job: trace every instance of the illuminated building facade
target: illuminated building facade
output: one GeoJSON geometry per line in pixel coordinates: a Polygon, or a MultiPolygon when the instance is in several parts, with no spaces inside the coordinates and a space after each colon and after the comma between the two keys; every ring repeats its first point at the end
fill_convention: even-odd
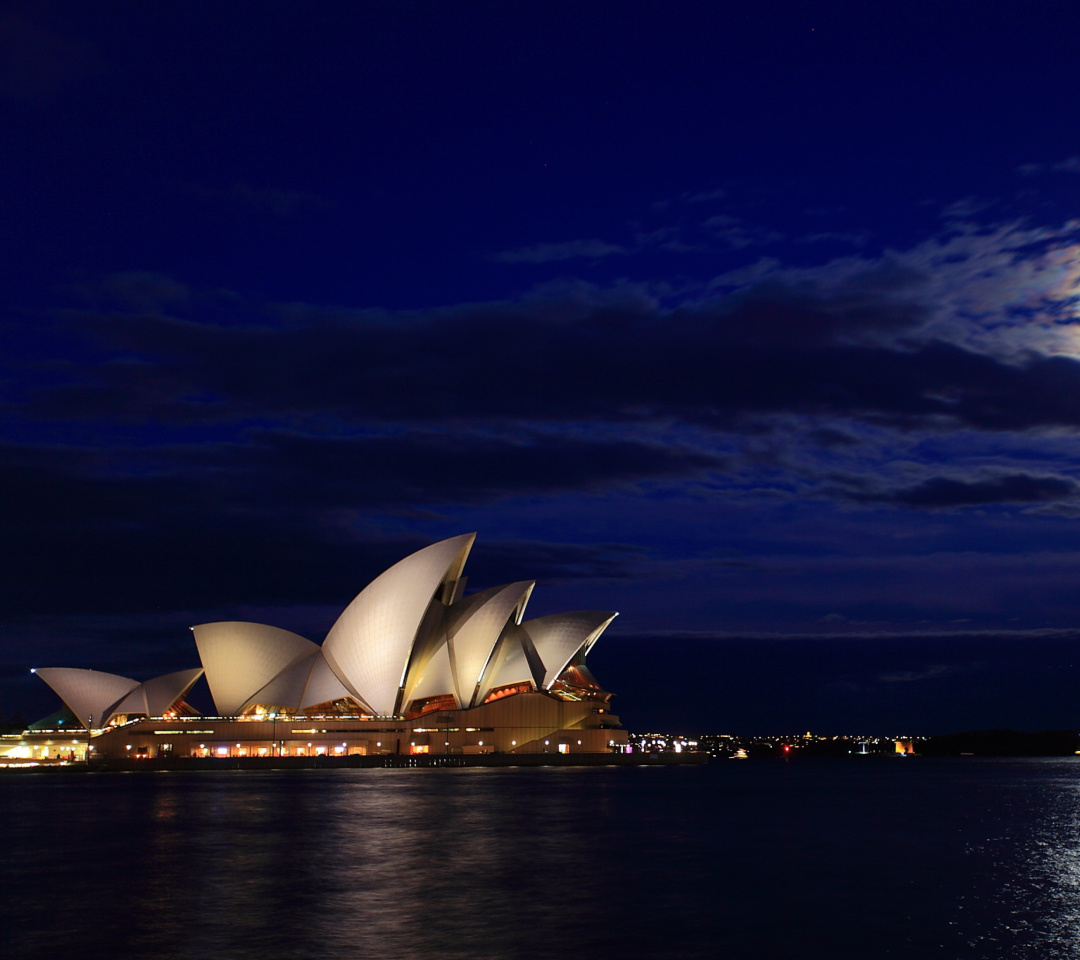
{"type": "Polygon", "coordinates": [[[601,688],[585,665],[586,655],[616,613],[580,612],[524,620],[525,608],[535,584],[525,580],[465,596],[463,569],[475,536],[470,533],[433,544],[396,563],[368,585],[344,610],[320,646],[292,632],[262,624],[230,621],[192,627],[202,667],[140,682],[106,673],[68,668],[36,669],[85,728],[93,728],[92,757],[277,757],[531,753],[603,753],[623,750],[627,735],[610,709],[611,695],[601,688]],[[184,696],[204,671],[218,716],[201,717],[186,704],[184,696]]]}

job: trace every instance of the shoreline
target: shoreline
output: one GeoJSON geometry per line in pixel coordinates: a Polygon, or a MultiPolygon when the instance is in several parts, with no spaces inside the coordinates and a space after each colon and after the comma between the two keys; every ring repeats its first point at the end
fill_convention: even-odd
{"type": "Polygon", "coordinates": [[[82,762],[62,764],[14,764],[0,769],[0,774],[14,772],[84,773],[231,770],[369,769],[374,768],[404,769],[482,767],[544,767],[700,765],[710,762],[709,754],[702,752],[644,754],[487,754],[475,755],[413,756],[398,755],[330,757],[225,757],[121,758],[94,762],[88,765],[82,762]]]}

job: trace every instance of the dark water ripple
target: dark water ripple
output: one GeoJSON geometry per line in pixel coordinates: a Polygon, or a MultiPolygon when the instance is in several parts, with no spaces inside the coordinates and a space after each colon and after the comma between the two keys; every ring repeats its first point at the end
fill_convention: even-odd
{"type": "Polygon", "coordinates": [[[681,958],[865,960],[876,957],[1047,960],[1080,956],[1080,764],[1078,760],[884,760],[789,763],[720,761],[705,768],[653,768],[381,770],[8,776],[0,778],[3,856],[0,862],[0,935],[12,960],[126,958],[332,958],[681,958]]]}

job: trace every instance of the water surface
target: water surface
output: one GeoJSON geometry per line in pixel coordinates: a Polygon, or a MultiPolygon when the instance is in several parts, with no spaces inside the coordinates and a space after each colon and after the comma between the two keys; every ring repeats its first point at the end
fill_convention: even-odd
{"type": "Polygon", "coordinates": [[[173,772],[150,774],[17,775],[0,777],[2,832],[0,928],[16,959],[177,958],[440,958],[686,958],[866,960],[874,957],[1044,960],[1080,956],[1080,758],[1059,760],[718,761],[706,767],[173,772]]]}

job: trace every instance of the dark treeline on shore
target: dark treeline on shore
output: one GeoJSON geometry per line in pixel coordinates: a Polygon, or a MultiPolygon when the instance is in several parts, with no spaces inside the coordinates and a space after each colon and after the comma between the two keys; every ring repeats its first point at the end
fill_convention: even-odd
{"type": "Polygon", "coordinates": [[[935,736],[907,738],[898,740],[889,737],[827,736],[808,733],[794,736],[750,736],[702,734],[694,737],[666,734],[630,734],[630,743],[638,751],[661,752],[676,750],[698,750],[709,753],[715,759],[738,757],[753,759],[812,757],[888,756],[907,755],[937,757],[962,756],[1031,756],[1062,757],[1080,754],[1080,732],[1074,729],[1027,732],[1013,729],[980,729],[935,736]]]}
{"type": "MultiPolygon", "coordinates": [[[[1080,751],[1080,734],[1075,730],[1048,730],[1029,732],[1007,729],[988,729],[967,731],[912,740],[913,753],[922,756],[1071,756],[1080,751]]],[[[818,740],[794,745],[791,752],[806,756],[839,756],[848,754],[850,748],[844,741],[818,740]]],[[[896,752],[871,741],[867,753],[879,754],[896,752]]],[[[757,755],[763,755],[759,744],[757,755]]],[[[857,756],[859,751],[850,751],[857,756]]]]}
{"type": "MultiPolygon", "coordinates": [[[[1030,732],[1007,729],[989,729],[968,731],[914,739],[912,745],[914,755],[933,757],[964,756],[1071,756],[1080,752],[1080,734],[1075,730],[1046,730],[1030,732]]],[[[859,750],[851,750],[851,741],[823,739],[792,744],[789,753],[804,756],[834,756],[859,755],[859,750]]],[[[750,756],[782,755],[784,745],[779,743],[770,751],[764,741],[757,741],[749,752],[750,756]]],[[[871,741],[866,752],[875,755],[895,753],[895,748],[889,750],[887,742],[871,741]]]]}
{"type": "Polygon", "coordinates": [[[931,737],[918,742],[917,751],[924,756],[952,756],[968,754],[980,756],[1070,756],[1080,751],[1080,734],[1074,730],[1046,730],[1034,732],[1026,732],[1009,729],[994,729],[969,731],[942,736],[931,737]]]}

